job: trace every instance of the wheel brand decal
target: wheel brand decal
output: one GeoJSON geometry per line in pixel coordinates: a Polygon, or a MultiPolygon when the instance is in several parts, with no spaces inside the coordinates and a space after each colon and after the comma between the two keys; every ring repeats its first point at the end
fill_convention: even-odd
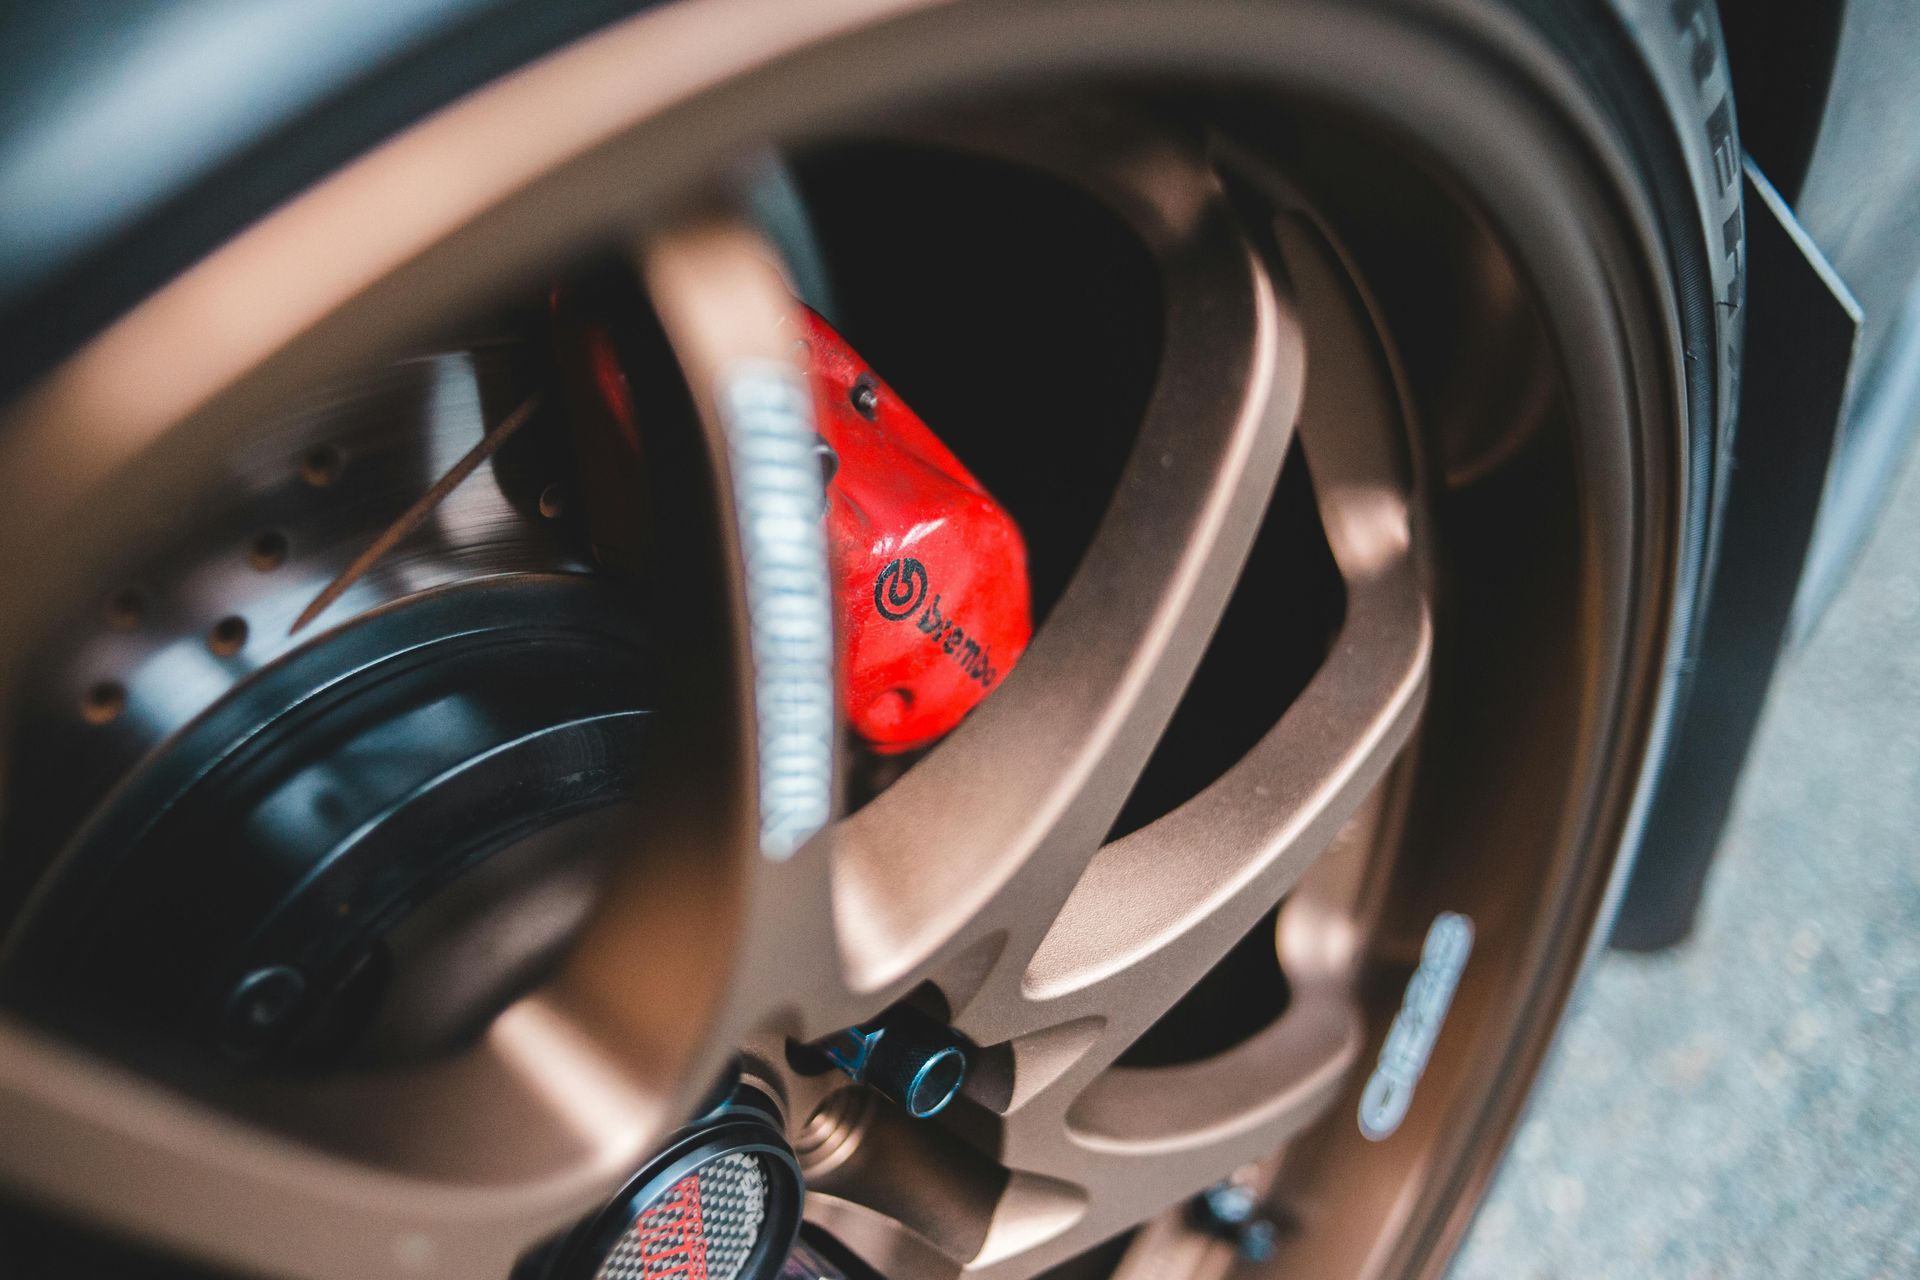
{"type": "Polygon", "coordinates": [[[891,621],[905,621],[920,612],[915,625],[939,650],[960,667],[967,677],[990,689],[1000,673],[992,663],[990,644],[983,644],[977,635],[969,635],[959,621],[942,613],[942,597],[936,593],[928,603],[929,576],[922,562],[909,558],[897,558],[884,565],[874,583],[874,601],[877,612],[891,621]]]}
{"type": "Polygon", "coordinates": [[[1473,926],[1466,916],[1446,911],[1434,919],[1425,938],[1419,962],[1405,990],[1403,1002],[1390,1027],[1376,1065],[1362,1090],[1358,1111],[1359,1129],[1367,1139],[1380,1142],[1392,1134],[1404,1120],[1439,1033],[1472,947],[1473,926]]]}
{"type": "Polygon", "coordinates": [[[834,737],[834,638],[826,541],[819,515],[825,503],[810,390],[796,370],[774,362],[744,362],[729,369],[719,400],[731,458],[736,514],[742,546],[758,728],[760,849],[769,860],[784,860],[828,821],[832,808],[834,737]]]}

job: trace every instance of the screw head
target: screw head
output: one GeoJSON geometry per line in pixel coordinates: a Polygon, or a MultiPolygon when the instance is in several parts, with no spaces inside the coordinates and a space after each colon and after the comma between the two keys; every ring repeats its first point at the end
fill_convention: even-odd
{"type": "Polygon", "coordinates": [[[1201,1192],[1201,1209],[1212,1223],[1222,1226],[1237,1226],[1247,1223],[1252,1217],[1257,1203],[1251,1188],[1232,1182],[1220,1182],[1201,1192]]]}
{"type": "Polygon", "coordinates": [[[1215,1236],[1231,1242],[1242,1259],[1253,1264],[1269,1261],[1277,1250],[1279,1227],[1273,1220],[1261,1214],[1259,1201],[1252,1187],[1240,1182],[1226,1180],[1209,1187],[1192,1200],[1189,1212],[1192,1225],[1215,1236]]]}
{"type": "Polygon", "coordinates": [[[853,406],[861,415],[869,420],[876,420],[879,404],[879,393],[876,384],[870,375],[861,374],[855,381],[850,390],[849,397],[853,406]]]}
{"type": "Polygon", "coordinates": [[[1273,1222],[1263,1219],[1247,1222],[1241,1229],[1236,1239],[1237,1248],[1241,1257],[1248,1262],[1261,1263],[1268,1261],[1274,1256],[1277,1248],[1277,1228],[1273,1222]]]}
{"type": "Polygon", "coordinates": [[[226,1039],[230,1047],[245,1050],[259,1047],[299,1009],[306,994],[307,984],[303,974],[288,965],[271,965],[252,970],[238,982],[228,998],[225,1014],[226,1039]]]}

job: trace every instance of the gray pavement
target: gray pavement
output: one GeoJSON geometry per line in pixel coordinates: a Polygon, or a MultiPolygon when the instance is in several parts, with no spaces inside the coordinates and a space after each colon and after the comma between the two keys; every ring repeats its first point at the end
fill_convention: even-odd
{"type": "Polygon", "coordinates": [[[1557,1057],[1453,1271],[1453,1280],[1801,1277],[1838,1280],[1920,1277],[1920,457],[1910,459],[1886,517],[1836,604],[1776,681],[1695,936],[1675,952],[1651,957],[1610,954],[1602,959],[1563,1035],[1557,1057]]]}

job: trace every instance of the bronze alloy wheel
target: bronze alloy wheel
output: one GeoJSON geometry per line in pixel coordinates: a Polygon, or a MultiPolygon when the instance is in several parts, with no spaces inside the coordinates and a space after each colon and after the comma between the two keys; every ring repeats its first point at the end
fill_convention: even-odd
{"type": "Polygon", "coordinates": [[[0,436],[5,802],[0,869],[0,1183],[64,1219],[237,1274],[339,1278],[584,1276],[673,1189],[746,1169],[754,1196],[802,1183],[809,1245],[885,1278],[1437,1274],[1466,1225],[1612,900],[1687,641],[1739,328],[1710,137],[1672,123],[1718,36],[1683,23],[1631,41],[1609,8],[1473,4],[682,0],[638,13],[492,82],[312,184],[108,326],[12,405],[0,436]],[[840,740],[823,546],[767,494],[793,409],[792,289],[805,291],[1019,518],[1030,542],[1036,633],[1002,688],[924,754],[875,760],[840,740]],[[573,455],[548,298],[585,296],[626,306],[651,487],[629,503],[573,455]],[[967,1062],[959,1097],[932,1118],[828,1068],[817,1046],[888,1016],[936,1029],[967,1062]],[[719,1099],[765,1166],[682,1132],[719,1099]]]}

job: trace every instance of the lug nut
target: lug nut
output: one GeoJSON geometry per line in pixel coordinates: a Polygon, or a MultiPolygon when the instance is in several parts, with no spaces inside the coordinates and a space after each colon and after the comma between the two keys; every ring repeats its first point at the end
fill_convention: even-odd
{"type": "Polygon", "coordinates": [[[1236,1247],[1242,1259],[1252,1263],[1263,1263],[1272,1259],[1277,1249],[1277,1228],[1274,1222],[1264,1219],[1255,1219],[1245,1224],[1238,1233],[1235,1240],[1236,1247]]]}
{"type": "Polygon", "coordinates": [[[1277,1248],[1278,1229],[1273,1221],[1259,1214],[1258,1199],[1251,1187],[1241,1182],[1228,1180],[1214,1184],[1194,1198],[1190,1207],[1190,1218],[1199,1229],[1233,1243],[1242,1259],[1255,1263],[1265,1262],[1273,1256],[1277,1248]]]}
{"type": "Polygon", "coordinates": [[[1256,1205],[1256,1199],[1250,1187],[1229,1181],[1218,1183],[1206,1189],[1200,1197],[1205,1216],[1213,1225],[1237,1227],[1243,1225],[1252,1219],[1256,1205]]]}
{"type": "Polygon", "coordinates": [[[871,1086],[917,1118],[929,1118],[944,1109],[959,1092],[967,1071],[966,1045],[951,1029],[911,1009],[896,1007],[873,1022],[838,1032],[817,1045],[821,1052],[852,1080],[871,1086]]]}

